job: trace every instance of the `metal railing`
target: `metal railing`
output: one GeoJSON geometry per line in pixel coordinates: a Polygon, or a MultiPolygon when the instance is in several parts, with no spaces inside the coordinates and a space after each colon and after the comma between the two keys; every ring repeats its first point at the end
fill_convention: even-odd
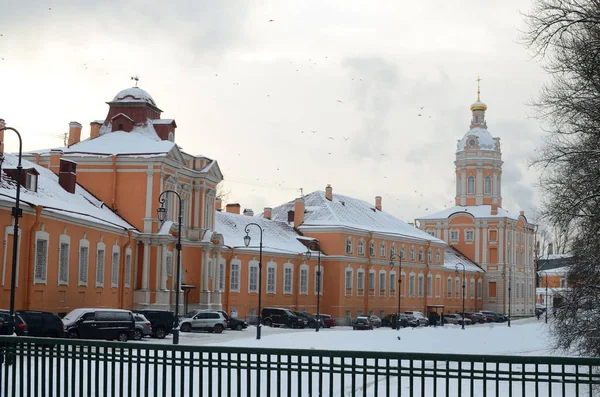
{"type": "Polygon", "coordinates": [[[69,396],[277,396],[532,396],[590,396],[598,394],[600,359],[589,358],[468,355],[284,349],[244,348],[153,344],[15,337],[0,337],[0,397],[69,396]]]}

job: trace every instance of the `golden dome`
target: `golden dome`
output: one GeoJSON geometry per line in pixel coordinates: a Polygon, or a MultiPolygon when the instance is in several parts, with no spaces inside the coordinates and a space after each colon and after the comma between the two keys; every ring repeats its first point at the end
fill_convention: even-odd
{"type": "Polygon", "coordinates": [[[487,109],[487,105],[482,102],[479,99],[471,105],[470,108],[471,111],[479,110],[486,111],[487,109]]]}

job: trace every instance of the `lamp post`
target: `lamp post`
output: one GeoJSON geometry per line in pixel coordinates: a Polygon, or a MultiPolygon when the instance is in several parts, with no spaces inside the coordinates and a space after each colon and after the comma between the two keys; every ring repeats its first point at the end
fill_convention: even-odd
{"type": "Polygon", "coordinates": [[[546,272],[543,272],[542,274],[545,278],[545,297],[544,301],[545,309],[545,324],[549,323],[548,322],[548,276],[546,272]]]}
{"type": "Polygon", "coordinates": [[[256,338],[261,340],[261,307],[262,285],[262,259],[263,237],[263,230],[261,226],[256,223],[248,223],[245,228],[246,236],[244,236],[244,243],[247,248],[250,244],[251,238],[249,235],[249,230],[250,226],[256,226],[260,231],[259,256],[259,269],[258,292],[258,316],[257,333],[256,338]]]}
{"type": "Polygon", "coordinates": [[[321,284],[321,275],[320,252],[321,254],[320,246],[320,242],[314,238],[309,244],[309,247],[306,253],[307,260],[310,260],[311,257],[310,244],[315,243],[317,247],[318,254],[317,261],[317,281],[316,285],[317,297],[317,320],[316,325],[315,332],[319,332],[320,326],[320,306],[321,284]]]}
{"type": "Polygon", "coordinates": [[[177,322],[176,326],[173,330],[173,344],[179,344],[179,319],[178,315],[179,311],[179,303],[180,287],[181,273],[180,275],[181,267],[180,263],[181,257],[181,253],[182,245],[181,247],[182,221],[182,200],[180,195],[176,192],[172,190],[165,190],[159,195],[158,199],[160,206],[157,210],[158,218],[161,222],[165,221],[167,214],[167,209],[165,206],[166,198],[162,197],[168,193],[172,193],[178,197],[179,203],[178,228],[178,236],[176,248],[178,252],[177,257],[176,286],[175,313],[175,321],[177,322]]]}
{"type": "MultiPolygon", "coordinates": [[[[15,320],[15,302],[16,284],[17,262],[18,245],[19,235],[18,230],[19,218],[22,217],[22,211],[20,208],[20,186],[22,166],[22,140],[19,132],[15,129],[11,127],[1,127],[0,131],[10,130],[15,132],[17,134],[19,141],[19,150],[17,170],[17,179],[16,188],[15,205],[12,209],[12,215],[15,219],[14,223],[13,238],[12,266],[11,275],[11,282],[10,303],[9,310],[12,323],[13,333],[15,328],[16,321],[15,320]]],[[[0,166],[4,160],[4,157],[2,153],[0,153],[0,166]]]]}
{"type": "Polygon", "coordinates": [[[459,271],[459,266],[462,266],[463,271],[462,286],[462,328],[464,331],[465,327],[465,299],[466,293],[465,288],[466,270],[465,265],[461,263],[457,263],[455,267],[455,272],[458,277],[459,271]]]}
{"type": "Polygon", "coordinates": [[[508,315],[508,319],[507,323],[508,327],[511,327],[511,316],[512,296],[511,290],[512,288],[512,281],[513,265],[509,265],[509,277],[508,290],[509,300],[508,315]]]}
{"type": "Polygon", "coordinates": [[[390,262],[390,267],[393,271],[395,264],[394,259],[398,257],[398,269],[399,267],[398,276],[398,292],[397,290],[398,298],[398,306],[396,315],[397,323],[397,329],[399,332],[400,328],[400,322],[401,300],[401,280],[402,258],[400,254],[396,253],[392,253],[391,255],[390,262]]]}

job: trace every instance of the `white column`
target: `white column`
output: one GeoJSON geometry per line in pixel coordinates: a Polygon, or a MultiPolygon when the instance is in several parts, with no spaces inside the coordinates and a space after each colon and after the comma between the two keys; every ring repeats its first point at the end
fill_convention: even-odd
{"type": "Polygon", "coordinates": [[[166,267],[167,261],[167,247],[164,243],[163,245],[159,246],[159,253],[156,258],[160,258],[161,277],[160,288],[162,290],[166,290],[167,288],[167,265],[166,267]]]}
{"type": "Polygon", "coordinates": [[[466,167],[462,167],[461,170],[461,176],[462,190],[460,198],[460,205],[465,206],[466,204],[467,181],[467,178],[466,167]]]}
{"type": "Polygon", "coordinates": [[[149,264],[150,248],[149,243],[145,242],[144,241],[143,256],[142,281],[142,289],[147,290],[149,287],[149,264]]]}
{"type": "Polygon", "coordinates": [[[148,218],[152,216],[152,204],[153,176],[153,164],[149,164],[148,167],[147,175],[146,196],[145,217],[148,218]]]}
{"type": "Polygon", "coordinates": [[[498,244],[497,248],[498,252],[498,264],[500,264],[504,263],[504,257],[505,245],[504,241],[505,241],[504,237],[505,231],[504,226],[501,222],[498,225],[498,244]]]}
{"type": "Polygon", "coordinates": [[[474,233],[475,253],[475,262],[480,263],[481,263],[480,250],[480,234],[481,230],[480,228],[479,221],[475,219],[474,233]]]}
{"type": "Polygon", "coordinates": [[[476,169],[476,205],[480,205],[483,204],[483,167],[478,165],[476,169]]]}
{"type": "Polygon", "coordinates": [[[488,242],[487,244],[488,231],[487,222],[485,221],[484,220],[483,227],[481,230],[482,234],[482,249],[481,262],[483,265],[487,264],[487,248],[488,242]]]}

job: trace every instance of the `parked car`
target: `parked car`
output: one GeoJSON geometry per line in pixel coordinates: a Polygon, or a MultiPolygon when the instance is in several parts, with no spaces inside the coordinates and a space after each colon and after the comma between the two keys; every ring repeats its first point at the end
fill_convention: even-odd
{"type": "Polygon", "coordinates": [[[131,338],[135,329],[135,323],[133,314],[131,311],[119,309],[108,309],[86,308],[84,309],[76,309],[67,314],[62,320],[65,327],[65,332],[69,338],[97,339],[118,340],[124,342],[131,338]]]}
{"type": "MultiPolygon", "coordinates": [[[[400,313],[399,317],[400,319],[400,326],[404,328],[409,326],[414,327],[418,327],[418,320],[413,319],[409,320],[407,316],[403,313],[400,313]]],[[[383,327],[393,327],[395,324],[395,319],[396,313],[390,313],[385,316],[381,319],[383,327]]]]}
{"type": "Polygon", "coordinates": [[[172,311],[165,310],[145,309],[141,310],[135,310],[134,313],[138,313],[143,315],[150,321],[152,329],[152,336],[156,338],[162,339],[172,332],[174,326],[178,324],[172,311]]]}
{"type": "Polygon", "coordinates": [[[360,316],[362,317],[358,317],[352,322],[353,330],[373,330],[373,326],[370,322],[368,317],[366,317],[360,316]]]}
{"type": "Polygon", "coordinates": [[[306,327],[308,323],[306,319],[298,316],[288,309],[282,308],[275,308],[267,307],[262,309],[261,315],[262,317],[262,321],[265,326],[286,326],[292,328],[302,328],[306,327]]]}
{"type": "MultiPolygon", "coordinates": [[[[299,317],[304,318],[307,322],[307,326],[310,328],[316,328],[317,322],[317,320],[316,315],[312,315],[308,313],[304,312],[294,311],[292,312],[299,317]]],[[[326,326],[325,325],[322,319],[321,319],[319,324],[320,328],[324,328],[326,326]]]]}
{"type": "Polygon", "coordinates": [[[471,325],[473,321],[467,318],[463,318],[461,314],[445,314],[444,317],[444,322],[448,324],[452,324],[463,325],[463,321],[465,325],[471,325]]]}
{"type": "Polygon", "coordinates": [[[180,320],[180,328],[182,332],[190,332],[193,330],[202,330],[217,333],[221,333],[226,329],[228,325],[227,321],[221,312],[217,311],[201,310],[203,311],[195,311],[185,314],[180,320]]]}
{"type": "Polygon", "coordinates": [[[133,334],[133,340],[140,340],[144,337],[152,334],[152,329],[151,322],[143,315],[138,313],[134,313],[135,327],[133,334]]]}
{"type": "MultiPolygon", "coordinates": [[[[12,319],[9,310],[0,309],[0,335],[12,335],[13,333],[12,319]]],[[[28,330],[26,322],[15,312],[16,327],[14,331],[16,335],[21,336],[28,336],[28,330]]]]}
{"type": "Polygon", "coordinates": [[[371,315],[369,318],[370,323],[374,326],[372,327],[380,328],[382,325],[382,321],[379,317],[375,315],[371,315]]]}
{"type": "Polygon", "coordinates": [[[27,325],[27,336],[38,337],[46,337],[63,338],[65,337],[64,324],[58,316],[52,313],[48,312],[29,310],[25,310],[16,312],[27,325]]]}
{"type": "Polygon", "coordinates": [[[336,321],[335,320],[331,315],[325,314],[320,314],[320,316],[326,328],[334,327],[336,325],[336,321]]]}
{"type": "Polygon", "coordinates": [[[425,326],[429,326],[429,320],[421,312],[417,311],[405,311],[405,314],[409,320],[413,319],[417,320],[419,325],[425,326]]]}
{"type": "Polygon", "coordinates": [[[240,319],[234,317],[230,317],[225,311],[221,310],[216,310],[219,312],[224,316],[227,321],[227,327],[230,329],[240,331],[247,328],[248,326],[247,322],[240,319]]]}
{"type": "MultiPolygon", "coordinates": [[[[473,322],[474,323],[484,323],[488,320],[486,320],[486,315],[482,314],[484,313],[477,312],[476,313],[472,313],[472,315],[470,318],[473,322]]],[[[469,318],[468,315],[467,317],[469,318]]]]}
{"type": "Polygon", "coordinates": [[[486,316],[486,321],[489,322],[501,322],[499,323],[506,321],[505,316],[501,314],[489,311],[482,311],[480,312],[486,316]]]}

